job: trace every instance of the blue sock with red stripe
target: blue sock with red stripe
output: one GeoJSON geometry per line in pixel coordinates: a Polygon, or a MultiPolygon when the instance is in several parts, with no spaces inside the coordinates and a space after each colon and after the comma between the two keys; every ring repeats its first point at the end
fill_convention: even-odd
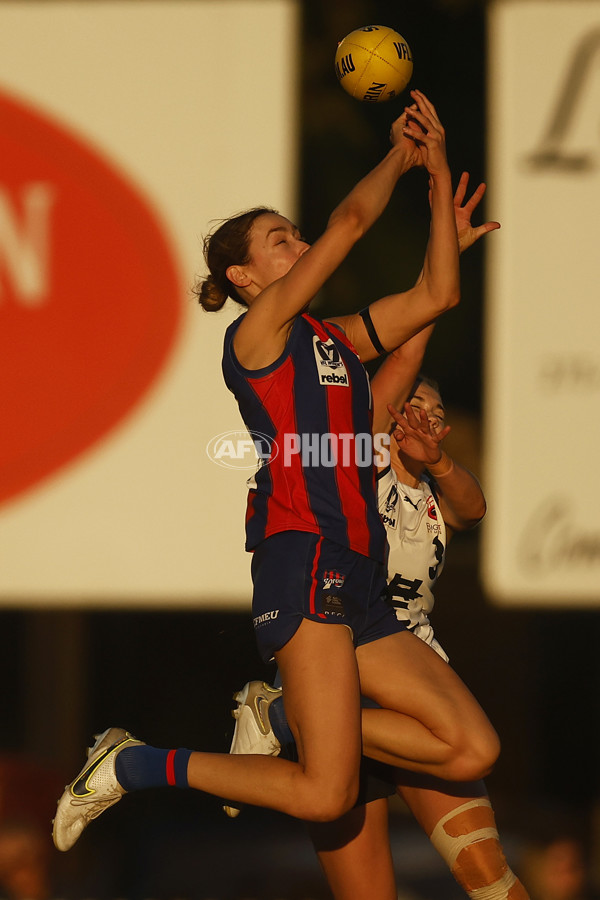
{"type": "Polygon", "coordinates": [[[160,749],[145,745],[138,746],[126,747],[117,755],[115,762],[115,774],[121,786],[128,792],[152,787],[175,786],[188,789],[187,766],[192,751],[184,748],[168,750],[160,749]]]}
{"type": "Polygon", "coordinates": [[[273,732],[281,745],[281,751],[280,756],[285,759],[296,762],[298,761],[298,755],[294,737],[289,726],[286,716],[282,697],[280,696],[273,701],[269,709],[269,719],[273,732]]]}

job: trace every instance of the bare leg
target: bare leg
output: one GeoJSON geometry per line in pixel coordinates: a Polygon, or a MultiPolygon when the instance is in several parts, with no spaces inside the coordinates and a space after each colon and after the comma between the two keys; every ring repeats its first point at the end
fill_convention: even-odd
{"type": "Polygon", "coordinates": [[[190,786],[238,802],[270,807],[310,821],[331,821],[352,807],[356,793],[360,752],[360,721],[358,671],[363,692],[387,708],[362,710],[362,734],[365,754],[402,768],[456,780],[465,780],[465,773],[486,774],[495,761],[498,751],[498,739],[485,714],[455,672],[430,648],[409,632],[392,635],[361,647],[354,653],[349,631],[343,626],[323,625],[305,619],[294,636],[276,655],[281,676],[287,718],[297,743],[299,764],[274,757],[193,753],[187,771],[190,786]]]}
{"type": "MultiPolygon", "coordinates": [[[[492,810],[483,783],[449,784],[399,771],[398,792],[448,865],[454,877],[468,896],[476,900],[530,900],[527,891],[508,866],[499,839],[492,810]]],[[[387,800],[377,800],[352,810],[337,821],[309,825],[309,832],[335,900],[394,900],[396,893],[393,863],[390,850],[387,810],[387,800]]]]}
{"type": "Polygon", "coordinates": [[[353,809],[335,822],[309,824],[309,833],[335,900],[396,900],[397,892],[393,863],[390,847],[388,823],[388,801],[382,798],[353,809]]]}
{"type": "Polygon", "coordinates": [[[412,777],[407,773],[399,773],[398,792],[448,865],[454,877],[468,896],[480,900],[529,900],[529,895],[507,864],[496,827],[494,816],[483,782],[464,784],[435,784],[432,778],[427,786],[427,779],[417,776],[412,777]]]}
{"type": "Polygon", "coordinates": [[[359,647],[356,652],[358,661],[362,692],[380,704],[383,709],[363,709],[362,714],[363,754],[399,768],[430,774],[453,781],[475,781],[487,775],[496,761],[499,751],[498,738],[487,717],[473,696],[455,672],[427,645],[406,630],[359,647]]]}
{"type": "Polygon", "coordinates": [[[297,743],[299,762],[295,763],[278,758],[255,755],[248,756],[195,752],[190,757],[187,774],[190,787],[243,803],[269,807],[303,819],[318,821],[337,818],[348,810],[356,800],[360,754],[360,708],[358,674],[355,654],[350,633],[347,627],[321,624],[304,619],[294,636],[276,655],[284,689],[286,713],[297,743]]]}

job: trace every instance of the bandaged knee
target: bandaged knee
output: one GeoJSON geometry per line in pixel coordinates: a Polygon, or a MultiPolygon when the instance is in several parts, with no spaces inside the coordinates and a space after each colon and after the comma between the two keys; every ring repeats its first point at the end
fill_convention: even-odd
{"type": "Polygon", "coordinates": [[[455,878],[473,900],[507,900],[524,895],[510,893],[511,889],[517,882],[516,876],[509,868],[503,853],[490,802],[484,798],[477,798],[453,810],[438,821],[430,836],[431,843],[447,863],[455,878]]]}

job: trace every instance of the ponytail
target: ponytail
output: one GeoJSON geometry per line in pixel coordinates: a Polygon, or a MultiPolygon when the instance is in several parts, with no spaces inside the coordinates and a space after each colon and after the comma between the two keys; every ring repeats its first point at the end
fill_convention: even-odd
{"type": "Polygon", "coordinates": [[[204,258],[209,274],[204,278],[199,279],[194,290],[202,307],[209,312],[216,311],[222,308],[228,297],[246,308],[246,303],[239,295],[235,287],[226,274],[228,268],[233,265],[244,265],[250,262],[249,245],[253,223],[259,216],[276,211],[266,207],[258,207],[221,222],[219,226],[205,237],[203,246],[204,258]]]}

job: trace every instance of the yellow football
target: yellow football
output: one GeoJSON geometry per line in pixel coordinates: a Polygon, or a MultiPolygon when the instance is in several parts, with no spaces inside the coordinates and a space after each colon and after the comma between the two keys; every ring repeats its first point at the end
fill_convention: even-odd
{"type": "Polygon", "coordinates": [[[398,32],[387,26],[371,25],[354,30],[339,42],[335,56],[335,71],[339,82],[346,92],[358,100],[368,102],[385,102],[400,94],[408,84],[412,75],[413,65],[412,55],[407,42],[398,32]]]}

